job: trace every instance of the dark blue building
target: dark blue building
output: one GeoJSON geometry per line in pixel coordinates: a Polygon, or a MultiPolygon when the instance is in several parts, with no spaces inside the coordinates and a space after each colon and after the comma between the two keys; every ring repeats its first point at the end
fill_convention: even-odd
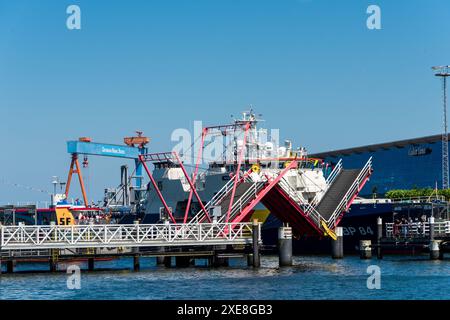
{"type": "Polygon", "coordinates": [[[380,196],[393,189],[430,188],[442,188],[442,144],[441,135],[425,137],[391,142],[339,150],[319,153],[310,156],[321,158],[333,165],[342,158],[344,167],[349,169],[354,168],[361,168],[365,163],[369,157],[373,156],[373,162],[374,172],[371,178],[362,191],[360,195],[364,197],[369,197],[375,193],[380,196]]]}

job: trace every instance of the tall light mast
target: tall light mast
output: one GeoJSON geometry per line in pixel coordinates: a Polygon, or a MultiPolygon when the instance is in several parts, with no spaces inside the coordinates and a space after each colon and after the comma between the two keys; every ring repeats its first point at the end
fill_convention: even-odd
{"type": "Polygon", "coordinates": [[[442,189],[449,189],[449,164],[448,141],[447,116],[447,97],[446,93],[447,81],[447,77],[450,76],[450,66],[435,66],[431,68],[435,72],[435,76],[440,77],[442,82],[443,102],[443,121],[442,144],[442,189]]]}

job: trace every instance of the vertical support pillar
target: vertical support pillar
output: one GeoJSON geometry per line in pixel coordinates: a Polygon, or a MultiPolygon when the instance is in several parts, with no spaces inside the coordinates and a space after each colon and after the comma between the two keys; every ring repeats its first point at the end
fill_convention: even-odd
{"type": "Polygon", "coordinates": [[[259,268],[260,266],[260,262],[259,245],[259,241],[260,225],[257,219],[253,220],[252,230],[253,250],[253,267],[255,268],[259,268]]]}
{"type": "Polygon", "coordinates": [[[432,260],[436,260],[440,258],[440,241],[436,240],[431,240],[430,243],[430,259],[432,260]]]}
{"type": "Polygon", "coordinates": [[[429,220],[429,233],[430,241],[433,241],[435,238],[435,219],[434,217],[430,217],[429,220]]]}
{"type": "Polygon", "coordinates": [[[139,271],[140,269],[140,256],[137,252],[133,257],[133,267],[134,271],[139,271]]]}
{"type": "Polygon", "coordinates": [[[50,272],[56,272],[57,270],[57,262],[55,258],[53,257],[51,257],[49,261],[49,266],[50,272]]]}
{"type": "Polygon", "coordinates": [[[253,255],[254,254],[251,253],[247,254],[247,265],[250,266],[248,267],[253,266],[253,255]]]}
{"type": "Polygon", "coordinates": [[[429,219],[429,230],[430,246],[429,244],[430,252],[430,258],[431,260],[435,260],[439,259],[440,254],[439,241],[435,241],[435,219],[432,215],[429,219]]]}
{"type": "Polygon", "coordinates": [[[360,258],[363,259],[371,259],[372,257],[372,255],[371,240],[360,240],[360,258]]]}
{"type": "Polygon", "coordinates": [[[6,267],[6,272],[9,273],[13,273],[14,271],[14,260],[7,260],[6,267]]]}
{"type": "MultiPolygon", "coordinates": [[[[59,253],[59,250],[57,249],[51,249],[50,254],[51,252],[51,256],[49,260],[49,266],[50,272],[56,272],[57,270],[57,265],[59,253]]],[[[54,225],[54,222],[52,222],[51,225],[54,225]]]]}
{"type": "Polygon", "coordinates": [[[172,263],[172,257],[168,256],[166,256],[163,258],[164,264],[164,266],[168,268],[170,268],[172,263]]]}
{"type": "MultiPolygon", "coordinates": [[[[133,258],[133,270],[135,271],[139,271],[140,267],[140,247],[136,246],[132,248],[132,252],[134,253],[133,258]]],[[[134,225],[136,225],[136,239],[139,239],[140,237],[139,220],[135,220],[137,221],[134,221],[134,225]]]]}
{"type": "Polygon", "coordinates": [[[341,227],[337,227],[335,231],[337,238],[336,240],[331,239],[332,254],[332,258],[335,259],[341,259],[344,257],[343,244],[343,228],[341,227]]]}
{"type": "Polygon", "coordinates": [[[190,257],[188,256],[177,256],[176,258],[175,256],[175,261],[176,267],[185,268],[190,266],[190,257]]]}
{"type": "Polygon", "coordinates": [[[280,267],[285,266],[292,266],[292,228],[287,226],[285,227],[280,227],[278,231],[278,241],[279,261],[279,265],[280,267]]]}
{"type": "Polygon", "coordinates": [[[229,259],[225,257],[219,257],[215,254],[211,259],[212,259],[212,262],[211,263],[213,267],[228,267],[229,265],[229,259]]]}
{"type": "MultiPolygon", "coordinates": [[[[165,263],[165,257],[163,256],[157,256],[156,259],[156,265],[164,265],[165,263]]],[[[158,248],[160,252],[165,252],[165,247],[160,247],[158,248]]]]}
{"type": "Polygon", "coordinates": [[[94,269],[95,263],[94,258],[88,258],[88,269],[89,271],[93,271],[94,269]]]}
{"type": "Polygon", "coordinates": [[[382,219],[383,218],[379,217],[377,219],[377,257],[378,259],[382,259],[383,258],[382,253],[381,241],[382,237],[382,229],[383,231],[382,224],[382,219]]]}

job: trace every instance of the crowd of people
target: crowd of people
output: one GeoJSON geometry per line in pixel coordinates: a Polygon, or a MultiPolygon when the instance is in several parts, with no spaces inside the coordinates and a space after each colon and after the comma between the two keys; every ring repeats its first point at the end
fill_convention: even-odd
{"type": "Polygon", "coordinates": [[[120,220],[121,215],[119,213],[115,213],[93,212],[87,212],[81,213],[81,211],[78,215],[77,220],[79,225],[100,224],[117,224],[120,220]]]}
{"type": "Polygon", "coordinates": [[[395,219],[393,226],[393,233],[394,237],[402,237],[404,238],[410,236],[425,236],[426,231],[426,227],[427,217],[424,215],[419,218],[416,217],[414,220],[410,217],[409,218],[403,217],[399,219],[395,219]]]}

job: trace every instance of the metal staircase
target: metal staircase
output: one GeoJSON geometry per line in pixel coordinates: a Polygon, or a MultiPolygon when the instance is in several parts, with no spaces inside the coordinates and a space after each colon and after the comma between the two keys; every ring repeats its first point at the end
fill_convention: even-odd
{"type": "Polygon", "coordinates": [[[321,191],[323,192],[318,192],[314,198],[310,203],[311,207],[317,206],[317,205],[320,201],[322,198],[323,194],[327,192],[330,187],[334,182],[337,177],[339,176],[343,169],[342,163],[342,159],[340,159],[326,180],[326,185],[325,190],[321,191]]]}
{"type": "Polygon", "coordinates": [[[348,189],[356,179],[358,175],[360,170],[342,170],[337,178],[324,195],[321,200],[317,205],[316,210],[320,213],[324,220],[328,221],[328,220],[332,215],[348,190],[348,189]]]}
{"type": "Polygon", "coordinates": [[[347,191],[327,221],[328,227],[334,229],[337,225],[342,217],[342,214],[348,210],[350,206],[353,201],[357,196],[364,186],[373,172],[372,162],[372,158],[371,156],[365,165],[359,172],[353,182],[347,190],[347,191]]]}
{"type": "MultiPolygon", "coordinates": [[[[266,185],[268,181],[259,181],[257,182],[245,182],[239,185],[236,190],[235,200],[234,200],[232,208],[230,212],[229,221],[235,222],[235,220],[244,210],[249,203],[257,197],[259,193],[266,185]]],[[[221,206],[222,208],[222,213],[225,213],[228,209],[230,199],[225,200],[221,206]]],[[[226,222],[226,215],[222,214],[218,222],[226,222]]]]}

